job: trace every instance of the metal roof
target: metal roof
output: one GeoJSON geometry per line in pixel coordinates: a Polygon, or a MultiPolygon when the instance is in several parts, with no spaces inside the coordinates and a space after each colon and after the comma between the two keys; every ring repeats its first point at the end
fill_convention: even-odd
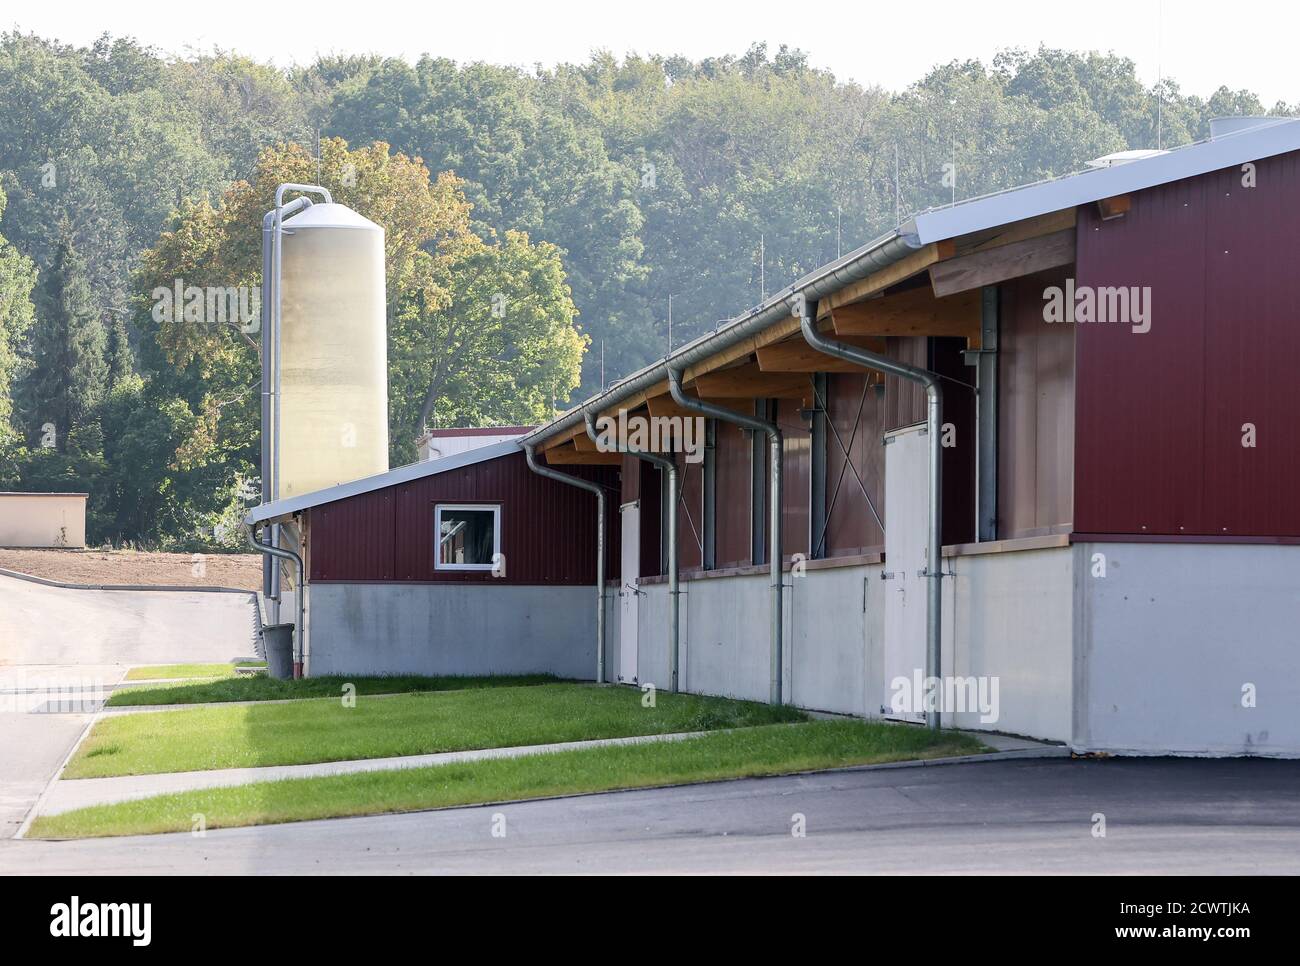
{"type": "Polygon", "coordinates": [[[1218,133],[1211,138],[1125,163],[1086,170],[924,211],[877,239],[817,269],[747,311],[567,410],[522,438],[524,443],[537,443],[576,424],[588,407],[606,408],[665,377],[667,364],[682,367],[723,349],[788,316],[790,300],[801,293],[809,302],[902,258],[910,250],[957,237],[1280,154],[1300,150],[1300,118],[1262,118],[1256,125],[1218,133]]]}
{"type": "Polygon", "coordinates": [[[251,524],[263,522],[290,515],[302,510],[391,486],[434,475],[519,452],[521,447],[514,439],[473,449],[452,456],[409,464],[383,473],[319,490],[282,499],[252,508],[245,516],[245,523],[251,524]]]}
{"type": "Polygon", "coordinates": [[[1300,119],[1278,117],[1255,126],[1117,165],[1089,169],[1027,186],[1023,186],[920,213],[914,219],[916,234],[922,244],[940,241],[1179,180],[1300,149],[1300,119]]]}

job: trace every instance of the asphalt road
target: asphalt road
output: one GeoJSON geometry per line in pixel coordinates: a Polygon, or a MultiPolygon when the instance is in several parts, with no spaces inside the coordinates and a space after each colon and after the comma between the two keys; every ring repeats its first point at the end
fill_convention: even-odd
{"type": "Polygon", "coordinates": [[[0,840],[0,873],[369,873],[1296,873],[1300,872],[1300,761],[1157,759],[1068,760],[1052,759],[818,774],[401,815],[210,831],[202,838],[185,834],[61,843],[0,840]],[[797,814],[804,817],[806,836],[791,835],[797,814]],[[1094,836],[1098,813],[1105,816],[1105,837],[1094,836]]]}

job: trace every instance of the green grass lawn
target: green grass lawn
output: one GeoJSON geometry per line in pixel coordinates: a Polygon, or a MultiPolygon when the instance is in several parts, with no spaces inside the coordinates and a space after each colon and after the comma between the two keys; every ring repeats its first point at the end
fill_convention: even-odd
{"type": "Polygon", "coordinates": [[[358,698],[353,709],[333,698],[256,705],[210,706],[104,717],[95,725],[64,770],[65,779],[372,758],[640,735],[711,730],[802,720],[807,716],[793,708],[696,695],[658,693],[656,708],[643,708],[641,691],[628,688],[559,683],[549,685],[358,698]]]}
{"type": "Polygon", "coordinates": [[[252,667],[265,668],[265,662],[243,661],[236,664],[229,663],[209,664],[196,663],[190,664],[174,664],[131,668],[124,678],[128,681],[191,678],[221,678],[234,677],[236,673],[235,667],[252,667]]]}
{"type": "Polygon", "coordinates": [[[844,766],[987,752],[977,739],[952,731],[931,732],[921,727],[858,721],[817,721],[804,724],[756,727],[679,741],[592,749],[419,768],[291,780],[171,794],[123,803],[86,808],[35,820],[28,837],[66,838],[190,831],[195,814],[203,814],[207,829],[359,815],[413,811],[461,805],[824,769],[844,766]]]}
{"type": "Polygon", "coordinates": [[[117,691],[109,698],[107,705],[116,707],[150,705],[216,703],[240,701],[254,701],[341,696],[345,684],[353,684],[357,695],[462,690],[479,688],[525,686],[556,683],[558,679],[548,674],[471,677],[435,677],[403,675],[359,677],[328,676],[289,680],[276,679],[261,675],[230,677],[148,687],[134,687],[117,691]]]}

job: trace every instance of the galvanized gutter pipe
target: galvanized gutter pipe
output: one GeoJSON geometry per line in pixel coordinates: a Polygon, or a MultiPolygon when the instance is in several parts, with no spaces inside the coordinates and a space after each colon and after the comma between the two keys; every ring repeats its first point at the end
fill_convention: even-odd
{"type": "Polygon", "coordinates": [[[296,578],[295,591],[297,617],[295,625],[294,659],[293,678],[302,678],[307,659],[304,619],[305,609],[305,578],[303,561],[300,555],[292,551],[260,542],[257,538],[257,524],[245,524],[247,539],[252,548],[263,554],[267,558],[273,557],[292,561],[296,569],[296,578]]]}
{"type": "MultiPolygon", "coordinates": [[[[667,473],[668,485],[668,529],[669,533],[668,556],[670,607],[668,652],[669,660],[669,690],[675,693],[679,690],[679,576],[677,519],[678,485],[678,468],[675,460],[661,455],[632,448],[620,439],[619,451],[634,456],[638,459],[658,466],[667,473]]],[[[595,443],[599,443],[595,416],[589,411],[584,411],[587,436],[595,443]]]]}
{"type": "MultiPolygon", "coordinates": [[[[589,408],[597,411],[612,408],[640,393],[646,392],[665,380],[672,382],[670,373],[679,373],[761,333],[770,326],[790,318],[790,299],[802,296],[805,301],[814,302],[899,261],[923,246],[912,224],[893,231],[810,274],[714,332],[702,336],[673,351],[664,359],[635,373],[518,440],[529,455],[529,466],[535,466],[531,454],[538,443],[581,425],[589,408]]],[[[601,637],[602,673],[603,669],[603,586],[602,582],[601,637]]],[[[780,673],[774,676],[775,687],[780,688],[780,673]]],[[[778,568],[781,559],[779,552],[773,555],[778,568]]],[[[774,584],[780,585],[779,574],[774,584]]],[[[601,558],[603,569],[603,544],[601,558]]]]}
{"type": "Polygon", "coordinates": [[[596,684],[603,684],[605,679],[605,609],[606,589],[605,585],[606,501],[604,490],[599,484],[575,477],[538,464],[535,459],[535,444],[528,443],[524,445],[527,464],[532,471],[541,476],[594,493],[597,498],[597,511],[598,515],[596,576],[597,588],[597,655],[596,684]]]}
{"type": "Polygon", "coordinates": [[[702,336],[676,349],[665,358],[637,372],[521,438],[520,445],[535,444],[581,425],[586,409],[600,410],[609,409],[667,379],[669,364],[684,371],[790,317],[790,299],[801,294],[809,301],[815,301],[898,261],[922,247],[915,234],[897,229],[803,278],[716,331],[702,336]]]}
{"type": "Polygon", "coordinates": [[[272,273],[274,288],[272,320],[273,331],[271,336],[274,348],[273,375],[275,399],[273,422],[272,461],[274,466],[272,499],[278,499],[280,495],[279,469],[280,465],[281,365],[281,324],[282,310],[281,285],[283,221],[287,213],[291,213],[298,199],[286,206],[283,200],[285,193],[290,190],[320,194],[327,204],[332,203],[332,194],[323,186],[286,183],[276,188],[275,207],[269,214],[273,215],[272,273]]]}
{"type": "Polygon", "coordinates": [[[771,604],[770,625],[770,704],[782,704],[783,638],[783,585],[782,522],[783,500],[783,436],[777,424],[746,415],[686,395],[682,383],[682,373],[674,364],[668,367],[669,388],[673,399],[682,407],[704,415],[766,434],[770,449],[769,554],[771,604]]]}
{"type": "MultiPolygon", "coordinates": [[[[278,383],[274,358],[278,343],[273,315],[278,304],[278,275],[275,271],[273,255],[277,216],[283,218],[312,205],[310,198],[301,195],[287,204],[267,212],[262,221],[262,294],[260,310],[261,328],[261,402],[260,467],[262,504],[272,502],[278,489],[273,446],[274,429],[278,429],[278,383]]],[[[279,580],[271,556],[264,556],[263,579],[263,593],[268,602],[268,615],[273,623],[279,622],[279,580]]],[[[272,526],[271,544],[278,544],[278,527],[272,526]]]]}
{"type": "MultiPolygon", "coordinates": [[[[828,339],[818,332],[816,324],[817,303],[796,298],[791,303],[795,313],[800,319],[803,336],[808,345],[826,355],[887,372],[922,385],[927,393],[927,428],[930,446],[928,474],[929,502],[926,576],[929,580],[927,587],[927,678],[937,680],[941,670],[942,554],[941,550],[942,390],[937,374],[861,348],[828,339]]],[[[937,730],[940,723],[939,710],[928,707],[925,713],[927,728],[937,730]]]]}

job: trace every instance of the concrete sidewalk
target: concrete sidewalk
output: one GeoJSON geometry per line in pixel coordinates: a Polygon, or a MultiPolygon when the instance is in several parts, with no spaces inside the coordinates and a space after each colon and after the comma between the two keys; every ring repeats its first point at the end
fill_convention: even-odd
{"type": "Polygon", "coordinates": [[[50,787],[39,807],[37,815],[49,815],[94,805],[108,804],[175,792],[241,785],[258,782],[410,768],[541,754],[587,748],[641,744],[662,741],[676,741],[703,735],[706,731],[556,743],[406,756],[291,765],[225,769],[86,779],[58,779],[50,787]]]}
{"type": "MultiPolygon", "coordinates": [[[[634,745],[664,741],[677,741],[717,732],[692,732],[507,747],[407,756],[289,765],[195,771],[87,779],[58,779],[52,783],[37,807],[37,815],[51,815],[89,806],[121,802],[170,793],[310,777],[413,768],[559,752],[587,748],[634,745]]],[[[993,750],[991,754],[941,759],[920,759],[849,768],[894,768],[932,766],[970,760],[996,760],[1069,756],[1069,749],[1014,737],[981,734],[976,736],[993,750]]]]}
{"type": "Polygon", "coordinates": [[[100,706],[109,686],[124,673],[120,665],[65,667],[44,665],[0,666],[0,839],[14,837],[44,790],[58,772],[94,718],[94,711],[100,706]]]}

